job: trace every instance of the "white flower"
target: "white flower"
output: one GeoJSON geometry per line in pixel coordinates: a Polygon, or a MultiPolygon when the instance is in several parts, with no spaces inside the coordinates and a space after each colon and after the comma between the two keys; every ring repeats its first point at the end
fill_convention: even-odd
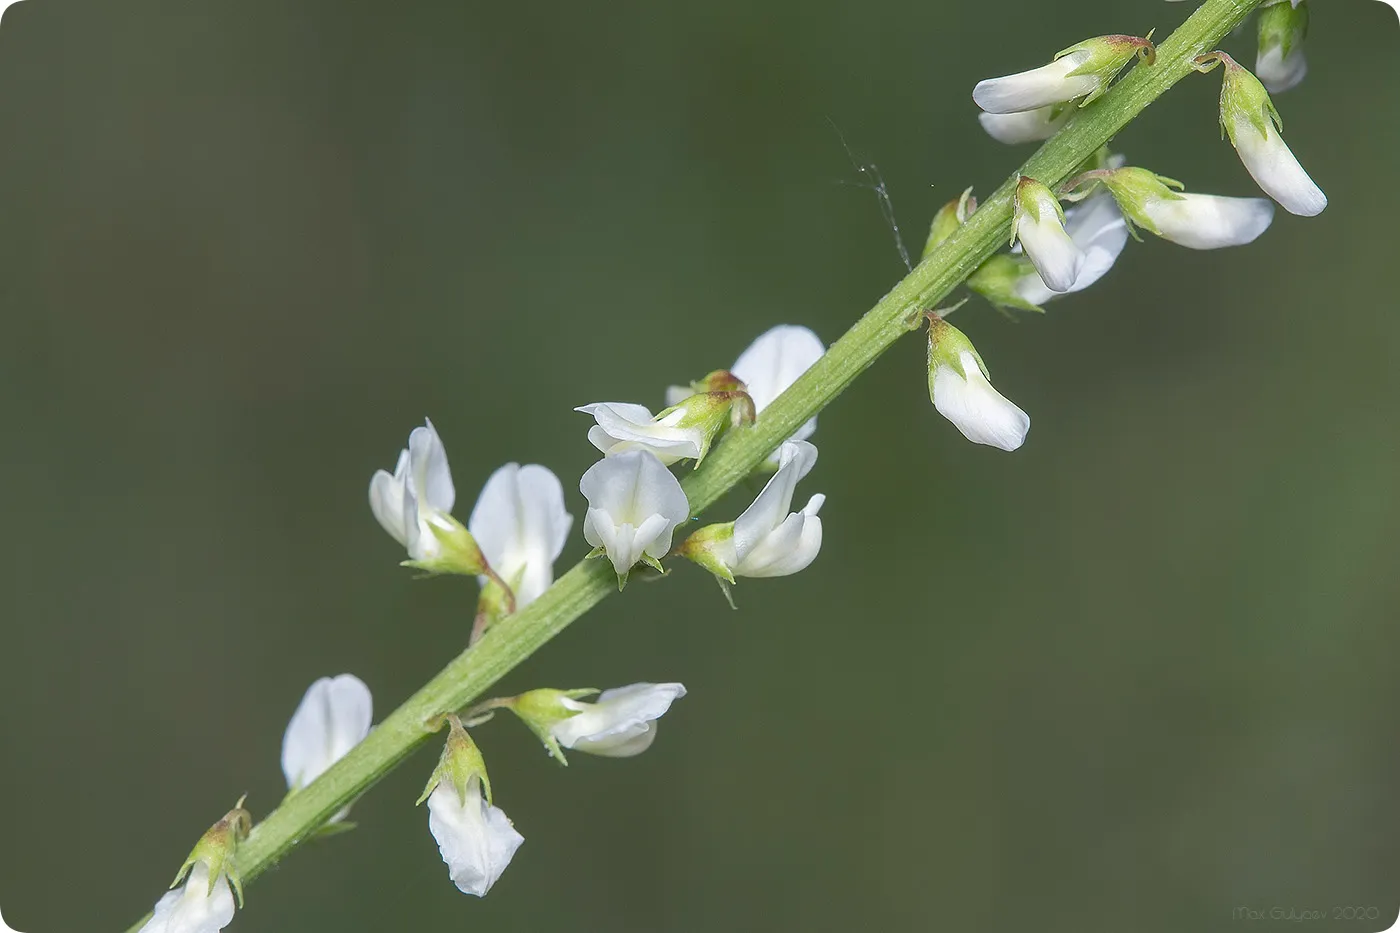
{"type": "Polygon", "coordinates": [[[598,424],[588,431],[588,439],[595,447],[606,455],[635,450],[649,451],[666,466],[685,459],[699,459],[708,445],[705,428],[689,423],[686,407],[677,407],[656,419],[645,406],[629,403],[590,403],[574,410],[594,416],[598,424]]]}
{"type": "Polygon", "coordinates": [[[1321,213],[1327,205],[1327,197],[1305,171],[1284,141],[1273,120],[1255,121],[1240,113],[1232,121],[1230,134],[1241,160],[1260,188],[1291,213],[1301,216],[1314,216],[1321,213]]]}
{"type": "Polygon", "coordinates": [[[233,893],[225,875],[221,873],[215,880],[211,890],[208,865],[201,861],[194,864],[186,881],[182,886],[165,894],[156,904],[151,918],[141,929],[140,933],[217,933],[231,922],[236,911],[233,893]]]}
{"type": "Polygon", "coordinates": [[[1093,285],[1111,269],[1129,239],[1127,225],[1113,197],[1101,191],[1065,212],[1065,230],[1085,259],[1072,285],[1063,293],[1050,290],[1039,275],[1033,272],[1016,283],[1015,290],[1019,297],[1030,304],[1038,306],[1062,294],[1081,291],[1093,285]]]}
{"type": "MultiPolygon", "coordinates": [[[[307,786],[363,740],[369,733],[372,721],[372,698],[368,687],[355,675],[343,674],[333,678],[320,678],[307,690],[291,719],[284,734],[281,762],[288,789],[294,791],[307,786]]],[[[332,822],[343,819],[349,808],[332,817],[332,822]]]]}
{"type": "MultiPolygon", "coordinates": [[[[730,371],[744,383],[758,415],[823,356],[825,348],[819,337],[809,328],[793,325],[778,325],[759,336],[738,358],[730,371]]],[[[801,440],[811,436],[816,431],[817,419],[813,416],[795,432],[792,439],[801,440]]]]}
{"type": "Polygon", "coordinates": [[[1252,242],[1268,229],[1274,216],[1274,205],[1266,199],[1229,197],[1205,194],[1179,193],[1173,197],[1147,200],[1142,207],[1155,228],[1153,232],[1167,240],[1192,249],[1205,250],[1242,245],[1252,242]]]}
{"type": "Polygon", "coordinates": [[[1067,106],[1059,107],[1060,113],[1055,115],[1056,106],[1048,106],[1031,110],[1005,114],[982,112],[977,115],[983,129],[996,141],[1010,145],[1040,141],[1050,138],[1068,119],[1074,109],[1067,106]]]}
{"type": "Polygon", "coordinates": [[[689,518],[689,503],[677,479],[654,455],[645,450],[633,450],[601,460],[584,473],[579,487],[589,504],[583,527],[585,539],[592,547],[604,549],[623,584],[630,569],[639,561],[657,562],[669,551],[675,527],[689,518]]]}
{"type": "Polygon", "coordinates": [[[1088,62],[1093,54],[1088,48],[1069,53],[1051,63],[1038,68],[1004,77],[983,80],[974,87],[973,99],[981,109],[989,113],[1000,114],[1024,112],[1071,101],[1094,93],[1099,87],[1101,80],[1096,74],[1072,74],[1088,62]]]}
{"type": "Polygon", "coordinates": [[[485,895],[500,877],[524,840],[501,809],[487,802],[482,793],[480,777],[473,775],[468,781],[464,792],[460,792],[452,781],[444,780],[436,786],[427,800],[430,830],[438,844],[442,859],[448,866],[451,879],[462,892],[480,897],[485,895]]]}
{"type": "Polygon", "coordinates": [[[1026,413],[1001,395],[990,383],[975,348],[963,333],[937,316],[930,315],[928,363],[930,396],[937,410],[950,421],[971,441],[1010,451],[1016,450],[1023,444],[1031,423],[1026,413]]]}
{"type": "Polygon", "coordinates": [[[407,549],[410,557],[417,561],[430,561],[442,555],[442,546],[430,525],[445,526],[444,519],[450,513],[455,501],[455,493],[444,445],[429,420],[424,427],[417,428],[411,433],[408,448],[401,452],[393,475],[381,469],[372,476],[369,492],[371,509],[383,528],[407,549]]]}
{"type": "Polygon", "coordinates": [[[562,487],[557,477],[546,466],[511,463],[496,470],[488,480],[477,500],[468,524],[470,532],[493,569],[512,588],[517,611],[531,603],[549,587],[553,580],[553,564],[563,549],[574,519],[565,509],[562,487]]]}
{"type": "Polygon", "coordinates": [[[595,702],[583,702],[565,697],[559,697],[558,704],[577,713],[551,724],[550,731],[563,747],[605,757],[630,757],[641,753],[651,746],[656,736],[655,721],[667,712],[672,702],[686,695],[685,687],[678,683],[655,684],[639,683],[604,691],[595,702]]]}
{"type": "Polygon", "coordinates": [[[1260,49],[1256,61],[1256,74],[1269,91],[1275,93],[1282,93],[1295,87],[1303,81],[1308,71],[1308,66],[1302,43],[1293,46],[1285,57],[1282,44],[1273,44],[1260,49]]]}
{"type": "Polygon", "coordinates": [[[1014,238],[1034,265],[1046,287],[1056,292],[1065,292],[1073,287],[1086,261],[1086,256],[1065,230],[1064,217],[1057,198],[1047,187],[1031,178],[1022,176],[1017,188],[1015,204],[1014,238]]]}

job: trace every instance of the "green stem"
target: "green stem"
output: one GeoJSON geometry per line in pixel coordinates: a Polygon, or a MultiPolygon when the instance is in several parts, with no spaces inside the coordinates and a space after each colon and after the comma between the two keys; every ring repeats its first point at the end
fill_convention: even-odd
{"type": "MultiPolygon", "coordinates": [[[[694,515],[703,511],[753,470],[805,421],[825,407],[908,330],[911,317],[943,299],[1008,241],[1016,177],[1030,175],[1053,189],[1167,89],[1193,70],[1192,59],[1215,48],[1263,0],[1207,0],[1160,48],[1155,66],[1137,65],[1098,102],[1082,110],[982,204],[970,220],[925,259],[827,351],[825,355],[761,415],[753,426],[736,431],[683,483],[694,515]]],[[[616,588],[615,572],[604,560],[577,563],[529,607],[491,627],[476,645],[463,652],[384,720],[366,739],[313,783],[285,800],[262,821],[239,848],[238,861],[245,885],[257,878],[330,817],[366,791],[432,735],[428,721],[466,706],[616,588]]],[[[145,920],[129,928],[135,933],[145,920]]]]}

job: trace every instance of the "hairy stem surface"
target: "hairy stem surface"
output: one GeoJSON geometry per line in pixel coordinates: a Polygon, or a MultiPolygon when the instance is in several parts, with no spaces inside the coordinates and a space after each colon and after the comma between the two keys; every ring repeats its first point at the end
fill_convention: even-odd
{"type": "MultiPolygon", "coordinates": [[[[798,427],[830,403],[899,338],[910,332],[910,318],[941,301],[1008,241],[1016,179],[1026,174],[1054,189],[1160,95],[1193,70],[1192,59],[1215,48],[1263,0],[1209,0],[1160,46],[1155,66],[1137,65],[1102,98],[1079,112],[996,191],[957,232],[939,246],[841,337],[811,369],[764,411],[755,425],[733,432],[682,484],[697,515],[749,474],[798,427]]],[[[580,616],[617,589],[614,571],[605,559],[577,563],[532,604],[489,629],[477,644],[457,656],[322,776],[275,808],[239,848],[238,862],[246,886],[431,737],[428,721],[469,704],[580,616]]],[[[133,933],[145,922],[143,918],[127,931],[133,933]]]]}

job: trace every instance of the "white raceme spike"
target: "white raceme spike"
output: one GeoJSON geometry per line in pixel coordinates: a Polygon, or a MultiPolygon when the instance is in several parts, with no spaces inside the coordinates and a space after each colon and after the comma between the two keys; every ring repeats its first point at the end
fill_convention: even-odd
{"type": "Polygon", "coordinates": [[[555,739],[564,747],[606,757],[628,757],[639,754],[651,746],[656,736],[655,721],[665,714],[674,701],[686,695],[685,687],[678,683],[653,684],[641,683],[604,691],[593,703],[564,698],[559,701],[565,708],[577,711],[576,715],[557,721],[549,727],[555,739]]]}
{"type": "Polygon", "coordinates": [[[438,844],[441,856],[455,885],[464,893],[480,897],[485,895],[500,877],[524,840],[501,809],[487,802],[482,793],[480,777],[472,776],[468,782],[464,793],[460,793],[452,781],[443,780],[432,792],[427,801],[430,831],[438,844]]]}
{"type": "Polygon", "coordinates": [[[706,446],[705,431],[698,427],[681,426],[687,411],[679,407],[657,420],[645,406],[629,403],[590,403],[574,410],[593,416],[598,423],[588,431],[588,440],[606,456],[632,450],[645,450],[651,452],[664,464],[669,465],[684,459],[698,459],[706,446]]]}
{"type": "Polygon", "coordinates": [[[492,568],[512,588],[517,610],[522,609],[541,595],[553,582],[553,564],[562,551],[574,519],[565,509],[562,485],[553,472],[541,465],[509,463],[495,471],[482,490],[469,519],[468,528],[492,568]]]}
{"type": "Polygon", "coordinates": [[[1125,247],[1129,236],[1127,225],[1112,195],[1101,191],[1066,211],[1065,229],[1073,242],[1084,255],[1084,262],[1072,285],[1064,292],[1056,292],[1048,288],[1038,273],[1031,272],[1015,285],[1016,294],[1030,304],[1038,306],[1061,295],[1081,291],[1093,285],[1110,270],[1125,247]]]}
{"type": "Polygon", "coordinates": [[[1084,265],[1086,257],[1067,232],[1058,201],[1049,189],[1033,179],[1022,177],[1016,195],[1014,236],[1034,265],[1046,287],[1056,292],[1065,292],[1072,288],[1084,265]]]}
{"type": "Polygon", "coordinates": [[[982,112],[977,115],[983,130],[996,141],[1011,145],[1042,141],[1051,137],[1066,122],[1074,109],[1070,107],[1048,106],[1032,110],[1005,114],[982,112]],[[1057,108],[1061,113],[1055,115],[1057,108]]]}
{"type": "MultiPolygon", "coordinates": [[[[372,698],[368,687],[353,674],[317,679],[306,692],[288,724],[283,739],[281,762],[288,789],[296,790],[307,786],[363,740],[369,733],[372,722],[372,698]]],[[[331,823],[340,820],[349,812],[347,808],[331,818],[331,823]]]]}
{"type": "Polygon", "coordinates": [[[983,80],[974,87],[973,99],[982,110],[995,114],[1007,114],[1035,110],[1052,105],[1071,101],[1093,93],[1099,85],[1099,79],[1093,75],[1073,75],[1069,74],[1088,62],[1092,53],[1086,50],[1072,52],[1045,66],[1008,76],[983,80]]]}
{"type": "Polygon", "coordinates": [[[633,450],[601,460],[584,473],[579,488],[590,504],[584,521],[584,537],[591,546],[604,550],[622,581],[634,565],[645,558],[659,560],[669,551],[675,527],[689,518],[689,504],[677,478],[648,450],[633,450]]]}
{"type": "Polygon", "coordinates": [[[1254,121],[1241,116],[1235,119],[1232,137],[1243,164],[1261,188],[1289,212],[1301,216],[1314,216],[1321,213],[1328,204],[1326,196],[1305,171],[1284,141],[1272,120],[1263,121],[1263,129],[1254,121]]]}
{"type": "Polygon", "coordinates": [[[218,933],[232,922],[235,912],[235,900],[227,879],[221,873],[210,890],[208,865],[201,861],[193,866],[184,884],[162,896],[155,906],[152,916],[141,929],[140,933],[218,933]]]}
{"type": "Polygon", "coordinates": [[[1167,240],[1192,249],[1205,250],[1243,245],[1254,241],[1268,229],[1274,217],[1274,205],[1266,199],[1229,197],[1205,194],[1183,193],[1173,198],[1149,199],[1143,205],[1143,210],[1156,227],[1156,233],[1167,240]]]}
{"type": "Polygon", "coordinates": [[[935,406],[970,441],[1010,451],[1018,449],[1024,442],[1030,426],[1029,416],[995,389],[982,372],[975,354],[965,350],[960,352],[959,359],[964,372],[960,374],[952,365],[938,365],[933,376],[931,389],[935,406]]]}

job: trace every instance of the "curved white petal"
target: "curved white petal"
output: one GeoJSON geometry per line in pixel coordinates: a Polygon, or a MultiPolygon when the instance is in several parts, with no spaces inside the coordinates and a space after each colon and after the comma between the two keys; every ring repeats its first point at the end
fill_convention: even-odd
{"type": "Polygon", "coordinates": [[[659,559],[669,550],[675,527],[689,518],[689,503],[677,479],[653,454],[645,450],[633,450],[604,458],[586,471],[580,481],[580,490],[590,505],[584,521],[584,536],[590,545],[604,548],[619,574],[625,574],[645,553],[659,559]]]}
{"type": "Polygon", "coordinates": [[[1049,138],[1067,121],[1073,110],[1066,106],[1058,116],[1052,116],[1056,108],[1052,105],[1033,110],[1010,113],[996,113],[982,112],[977,115],[983,130],[996,141],[1010,145],[1041,141],[1049,138]]]}
{"type": "Polygon", "coordinates": [[[971,353],[964,351],[959,358],[967,374],[966,379],[947,364],[935,370],[933,391],[935,408],[957,427],[969,441],[1010,451],[1016,450],[1023,444],[1030,425],[1029,415],[999,393],[982,374],[976,359],[971,353]]]}
{"type": "Polygon", "coordinates": [[[1243,245],[1255,241],[1270,225],[1274,216],[1274,205],[1266,199],[1228,197],[1204,194],[1186,193],[1174,199],[1163,198],[1146,202],[1144,209],[1151,221],[1157,226],[1159,235],[1170,241],[1189,248],[1203,250],[1243,245]]]}
{"type": "Polygon", "coordinates": [[[1042,208],[1040,220],[1032,219],[1028,213],[1022,213],[1017,221],[1016,230],[1018,240],[1046,286],[1053,291],[1063,293],[1072,288],[1085,263],[1085,256],[1066,231],[1053,207],[1042,208]]]}
{"type": "Polygon", "coordinates": [[[1255,75],[1270,93],[1282,93],[1295,87],[1303,81],[1308,71],[1308,63],[1301,43],[1296,44],[1287,56],[1282,55],[1282,44],[1276,43],[1260,51],[1256,60],[1255,75]]]}
{"type": "Polygon", "coordinates": [[[797,484],[811,471],[817,460],[818,454],[816,447],[806,441],[790,441],[783,444],[779,452],[779,467],[752,504],[734,522],[733,545],[736,563],[742,564],[753,549],[787,519],[797,484]]]}
{"type": "Polygon", "coordinates": [[[379,523],[399,544],[407,546],[407,518],[404,512],[406,479],[409,467],[409,452],[405,449],[400,454],[394,475],[380,469],[373,475],[369,489],[369,501],[372,512],[379,523]]]}
{"type": "Polygon", "coordinates": [[[452,881],[464,893],[480,897],[485,895],[500,877],[524,840],[501,809],[487,803],[481,793],[479,778],[473,777],[469,782],[464,801],[451,781],[445,780],[436,787],[427,801],[430,831],[438,843],[442,859],[447,864],[452,881]]]}
{"type": "Polygon", "coordinates": [[[1061,295],[1081,291],[1093,285],[1110,270],[1125,247],[1129,237],[1127,225],[1112,195],[1102,191],[1066,211],[1065,231],[1084,254],[1084,262],[1071,287],[1062,293],[1050,290],[1037,273],[1032,273],[1016,284],[1017,296],[1037,306],[1061,295]]]}
{"type": "Polygon", "coordinates": [[[441,512],[450,513],[455,502],[455,493],[445,447],[430,420],[410,433],[409,443],[410,467],[407,480],[420,504],[441,512]]]}
{"type": "Polygon", "coordinates": [[[210,894],[208,866],[202,861],[193,866],[185,884],[161,897],[154,908],[153,915],[141,929],[140,933],[217,933],[232,922],[235,912],[234,896],[225,877],[221,873],[210,894]]]}
{"type": "Polygon", "coordinates": [[[649,747],[655,737],[654,721],[666,713],[673,702],[687,694],[684,686],[678,683],[654,684],[641,683],[604,691],[593,704],[564,699],[564,704],[580,712],[551,726],[555,738],[565,747],[607,757],[626,757],[637,754],[649,747]]]}
{"type": "Polygon", "coordinates": [[[734,576],[755,577],[777,577],[795,574],[809,566],[818,555],[822,544],[823,526],[818,513],[826,498],[819,494],[813,496],[803,511],[790,514],[779,527],[759,542],[733,570],[734,576]]]}
{"type": "Polygon", "coordinates": [[[1088,95],[1097,87],[1098,80],[1092,75],[1069,76],[1070,72],[1075,70],[1089,58],[1091,52],[1082,50],[1065,56],[1056,61],[1036,69],[1012,75],[980,81],[973,90],[973,99],[981,109],[990,113],[1003,114],[1035,110],[1088,95]]]}
{"type": "Polygon", "coordinates": [[[1298,162],[1271,121],[1265,121],[1265,131],[1261,133],[1257,125],[1248,119],[1240,118],[1235,121],[1233,137],[1242,162],[1261,189],[1291,213],[1301,216],[1314,216],[1322,212],[1327,205],[1327,198],[1298,162]]]}
{"type": "Polygon", "coordinates": [[[289,791],[304,787],[322,774],[368,735],[372,721],[372,696],[367,686],[352,674],[343,674],[336,677],[317,679],[306,692],[290,720],[284,735],[281,759],[289,791]]]}
{"type": "Polygon", "coordinates": [[[660,421],[654,420],[650,411],[643,406],[630,403],[592,403],[574,409],[596,418],[597,425],[589,431],[588,440],[606,456],[633,450],[648,450],[667,465],[686,459],[698,459],[705,444],[705,431],[694,427],[680,427],[676,424],[684,417],[684,409],[679,409],[660,421]]]}
{"type": "Polygon", "coordinates": [[[565,510],[562,485],[553,472],[541,465],[509,463],[495,471],[484,486],[470,516],[468,528],[492,568],[504,579],[513,585],[517,609],[522,609],[541,595],[553,581],[553,565],[564,546],[574,518],[565,510]]]}
{"type": "MultiPolygon", "coordinates": [[[[755,405],[755,411],[758,415],[825,354],[825,345],[811,329],[797,325],[777,325],[759,336],[739,357],[730,370],[744,383],[755,405]]],[[[818,419],[814,416],[797,429],[790,439],[803,440],[815,433],[818,419]]]]}

